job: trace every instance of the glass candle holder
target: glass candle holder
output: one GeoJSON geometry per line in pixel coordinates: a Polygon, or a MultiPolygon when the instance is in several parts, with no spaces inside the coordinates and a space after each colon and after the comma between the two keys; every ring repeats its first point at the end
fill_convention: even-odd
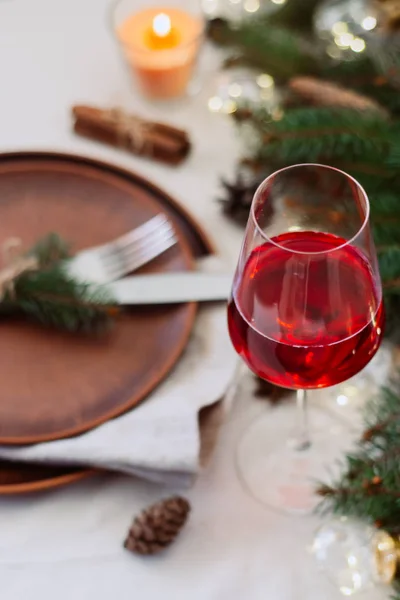
{"type": "Polygon", "coordinates": [[[187,92],[193,77],[198,56],[204,36],[205,24],[200,5],[195,2],[188,2],[182,10],[182,3],[175,0],[166,0],[167,5],[149,0],[115,0],[111,7],[111,22],[113,32],[131,74],[143,94],[151,99],[168,99],[181,97],[187,92]]]}

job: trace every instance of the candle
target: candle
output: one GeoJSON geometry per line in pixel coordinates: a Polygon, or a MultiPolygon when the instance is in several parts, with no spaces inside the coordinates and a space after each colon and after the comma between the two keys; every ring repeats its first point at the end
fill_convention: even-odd
{"type": "Polygon", "coordinates": [[[129,65],[137,79],[143,92],[149,97],[156,98],[171,98],[180,96],[184,94],[192,75],[200,44],[203,28],[201,19],[185,11],[175,8],[148,8],[140,11],[128,17],[117,29],[117,36],[122,45],[129,65]]]}

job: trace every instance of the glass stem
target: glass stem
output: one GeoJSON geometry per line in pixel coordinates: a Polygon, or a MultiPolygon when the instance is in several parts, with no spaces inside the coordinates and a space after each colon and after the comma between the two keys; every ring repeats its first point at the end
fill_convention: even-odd
{"type": "Polygon", "coordinates": [[[311,445],[310,433],[308,421],[308,395],[306,390],[301,389],[296,391],[296,397],[298,421],[298,431],[294,441],[294,448],[298,451],[303,451],[309,449],[311,445]]]}
{"type": "Polygon", "coordinates": [[[232,379],[229,384],[224,396],[224,404],[227,410],[230,412],[232,408],[235,401],[236,397],[242,378],[245,366],[239,357],[236,362],[235,368],[232,379]]]}

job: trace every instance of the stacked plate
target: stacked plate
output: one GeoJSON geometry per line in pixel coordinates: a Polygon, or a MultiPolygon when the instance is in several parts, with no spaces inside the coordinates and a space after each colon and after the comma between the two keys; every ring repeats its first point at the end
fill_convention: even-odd
{"type": "MultiPolygon", "coordinates": [[[[37,443],[80,434],[132,408],[145,398],[166,376],[179,358],[187,342],[195,319],[196,304],[188,303],[174,306],[138,307],[125,312],[108,336],[96,339],[59,333],[17,320],[0,320],[0,373],[1,389],[0,412],[0,444],[16,445],[37,443]]],[[[159,272],[191,270],[194,265],[194,258],[212,252],[212,247],[206,235],[186,212],[162,190],[132,173],[89,159],[67,155],[40,153],[14,153],[0,156],[0,241],[17,235],[27,248],[50,231],[55,231],[72,243],[74,251],[104,243],[139,225],[160,212],[167,214],[176,229],[178,244],[144,268],[141,272],[159,272]]],[[[0,461],[0,494],[19,493],[59,486],[89,475],[92,471],[73,468],[54,468],[0,461]]]]}

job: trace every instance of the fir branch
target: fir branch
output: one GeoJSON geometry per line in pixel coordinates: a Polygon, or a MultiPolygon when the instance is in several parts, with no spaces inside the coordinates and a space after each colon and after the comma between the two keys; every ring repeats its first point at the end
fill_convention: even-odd
{"type": "Polygon", "coordinates": [[[320,76],[345,85],[353,89],[364,90],[363,85],[366,88],[374,84],[379,74],[374,64],[368,54],[364,54],[355,61],[329,61],[326,57],[320,66],[320,76]]]}
{"type": "Polygon", "coordinates": [[[110,325],[110,318],[115,311],[110,296],[101,289],[78,282],[67,275],[62,265],[59,264],[47,270],[26,273],[15,282],[15,298],[8,296],[4,301],[16,305],[25,315],[45,325],[72,332],[87,332],[103,330],[110,325]]]}
{"type": "Polygon", "coordinates": [[[265,18],[266,26],[277,26],[284,27],[290,30],[301,31],[309,35],[313,29],[313,18],[314,10],[321,0],[303,0],[300,2],[288,2],[276,12],[265,18]]]}
{"type": "Polygon", "coordinates": [[[265,19],[245,21],[238,27],[231,26],[226,22],[219,20],[209,26],[209,37],[221,45],[231,47],[234,52],[239,53],[245,63],[263,69],[281,82],[296,74],[317,72],[318,56],[314,46],[299,35],[282,27],[273,26],[265,19]]]}
{"type": "MultiPolygon", "coordinates": [[[[381,263],[381,275],[386,280],[391,278],[391,273],[387,271],[387,267],[391,269],[392,259],[389,259],[391,264],[388,264],[388,259],[384,258],[385,253],[390,252],[400,244],[400,192],[394,187],[389,191],[382,187],[381,190],[379,188],[371,193],[368,193],[371,207],[371,221],[375,244],[377,245],[381,263]]],[[[369,186],[365,187],[369,192],[369,186]]]]}
{"type": "Polygon", "coordinates": [[[400,600],[400,581],[396,580],[392,583],[394,593],[391,597],[391,600],[400,600]]]}
{"type": "Polygon", "coordinates": [[[388,153],[393,136],[390,126],[378,115],[374,113],[361,113],[348,109],[336,110],[324,108],[299,108],[287,112],[281,120],[277,121],[267,120],[260,116],[255,116],[254,121],[258,126],[260,141],[258,155],[266,159],[270,156],[279,156],[281,160],[289,163],[300,159],[308,162],[319,159],[323,156],[327,159],[345,157],[350,160],[362,159],[364,163],[369,162],[374,163],[388,153]]]}
{"type": "Polygon", "coordinates": [[[396,123],[393,127],[393,138],[386,161],[389,167],[396,170],[400,169],[400,142],[398,141],[398,137],[400,134],[400,128],[396,123]]]}
{"type": "Polygon", "coordinates": [[[359,443],[353,452],[349,452],[345,458],[342,474],[335,482],[320,485],[318,492],[324,499],[320,507],[323,511],[328,510],[338,514],[347,514],[366,519],[372,522],[379,521],[389,532],[400,526],[400,472],[398,468],[400,449],[400,417],[399,413],[400,393],[400,383],[397,379],[390,386],[383,389],[378,397],[369,403],[365,416],[365,431],[359,443]]]}
{"type": "Polygon", "coordinates": [[[260,142],[258,156],[265,160],[272,156],[279,156],[282,161],[289,163],[301,160],[308,162],[316,161],[324,157],[325,161],[345,156],[349,160],[356,161],[360,159],[365,163],[370,163],[374,164],[390,153],[391,146],[395,141],[395,135],[392,128],[392,124],[387,123],[379,114],[372,112],[361,112],[348,109],[312,108],[297,108],[286,112],[282,119],[278,121],[267,120],[260,116],[255,115],[255,122],[259,127],[260,142]]]}
{"type": "Polygon", "coordinates": [[[360,182],[364,187],[368,187],[370,189],[374,189],[382,184],[382,179],[387,179],[392,178],[395,173],[393,169],[389,169],[381,164],[363,163],[361,160],[357,162],[349,162],[346,160],[337,159],[336,166],[341,169],[353,174],[360,182]]]}
{"type": "Polygon", "coordinates": [[[219,18],[210,22],[208,28],[208,37],[214,42],[223,47],[230,47],[236,55],[236,61],[263,69],[280,81],[285,81],[293,75],[314,74],[341,83],[353,86],[355,79],[367,85],[371,85],[379,73],[366,53],[356,61],[335,62],[328,58],[319,40],[310,41],[313,27],[312,22],[312,11],[319,0],[306,0],[301,3],[290,2],[278,12],[266,17],[245,20],[240,24],[231,24],[227,21],[219,18]]]}
{"type": "MultiPolygon", "coordinates": [[[[384,218],[378,217],[373,217],[372,228],[374,240],[378,247],[381,257],[383,257],[384,253],[389,249],[400,244],[400,215],[390,220],[389,216],[384,218]]],[[[388,277],[382,266],[382,270],[381,275],[388,279],[388,277]]]]}
{"type": "Polygon", "coordinates": [[[387,291],[384,296],[386,317],[385,321],[385,334],[393,343],[398,344],[400,343],[400,288],[398,288],[393,291],[387,291]]]}
{"type": "Polygon", "coordinates": [[[398,188],[393,180],[389,180],[384,186],[381,181],[374,191],[372,188],[372,182],[370,182],[365,186],[369,188],[369,197],[372,207],[372,214],[374,219],[377,220],[385,218],[386,222],[389,218],[391,219],[400,220],[400,188],[398,188]]]}
{"type": "Polygon", "coordinates": [[[35,256],[39,264],[39,268],[44,269],[48,268],[56,263],[60,261],[65,260],[69,257],[69,245],[56,233],[50,233],[35,244],[29,251],[29,255],[35,256]]]}
{"type": "Polygon", "coordinates": [[[16,313],[20,313],[44,325],[71,332],[81,332],[90,333],[102,331],[109,326],[112,317],[117,311],[108,292],[95,286],[85,284],[75,280],[69,276],[66,270],[64,260],[69,257],[67,244],[56,234],[50,234],[41,240],[27,253],[37,259],[38,270],[28,270],[17,276],[5,293],[0,303],[0,313],[4,316],[16,313]]]}
{"type": "Polygon", "coordinates": [[[400,245],[391,245],[378,252],[378,256],[382,279],[387,283],[387,287],[393,287],[395,281],[400,278],[400,245]]]}
{"type": "MultiPolygon", "coordinates": [[[[392,86],[384,79],[376,77],[374,80],[362,83],[358,87],[360,92],[374,99],[389,110],[394,116],[400,116],[400,95],[397,89],[392,86]]],[[[348,83],[353,87],[354,85],[354,80],[348,83]]]]}

